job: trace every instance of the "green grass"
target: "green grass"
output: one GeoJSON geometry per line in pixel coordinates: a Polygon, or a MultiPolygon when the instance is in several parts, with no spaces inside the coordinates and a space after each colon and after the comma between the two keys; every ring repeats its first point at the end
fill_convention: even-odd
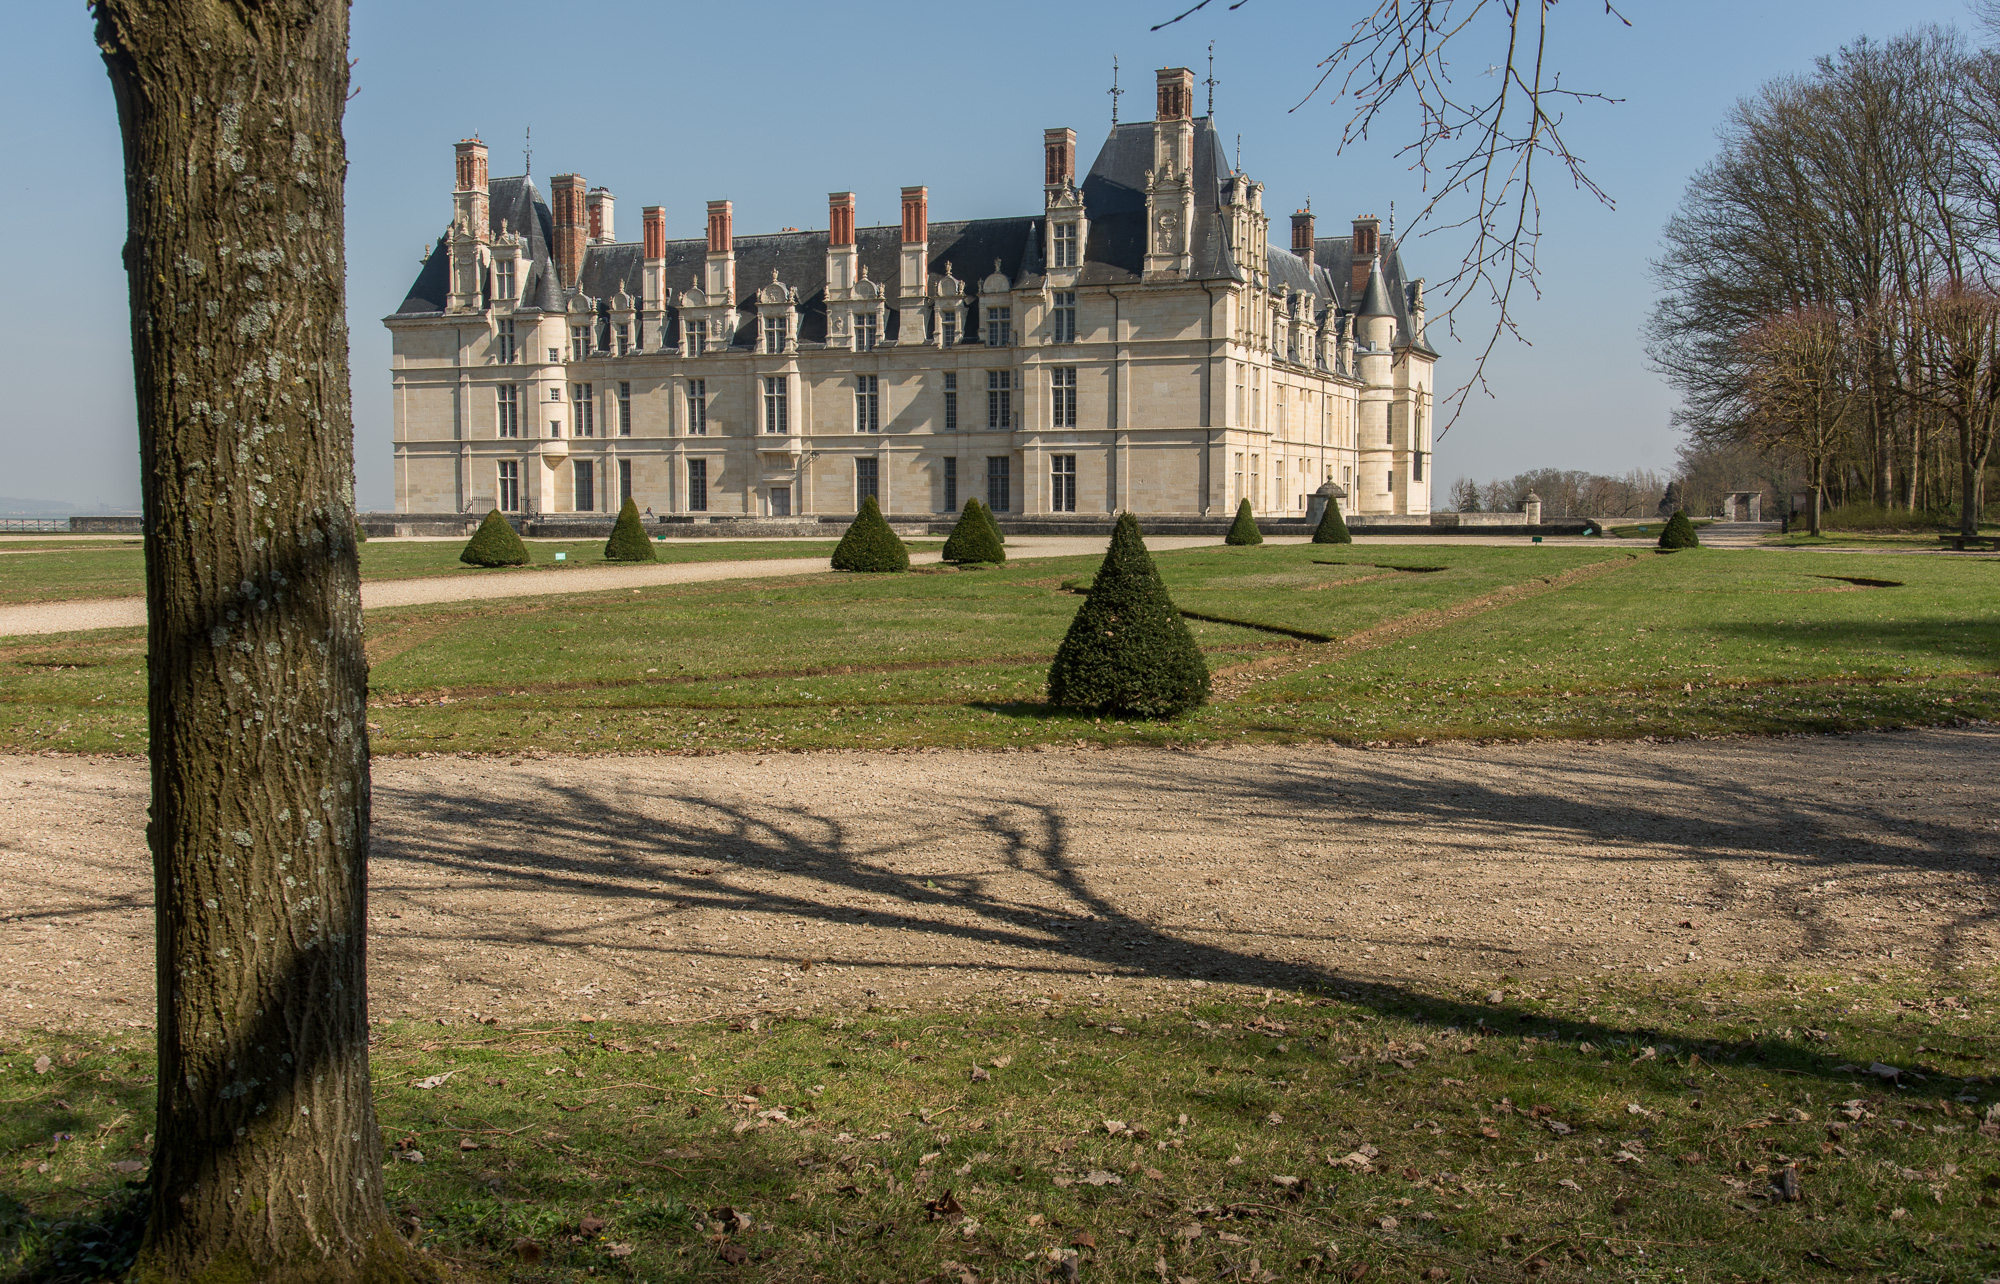
{"type": "MultiPolygon", "coordinates": [[[[1850,548],[1888,550],[1936,550],[1942,547],[1939,534],[1956,534],[1955,528],[1950,531],[1928,532],[1889,532],[1825,530],[1822,535],[1815,537],[1804,530],[1766,536],[1763,542],[1768,546],[1794,548],[1850,548]]],[[[1995,533],[1995,527],[1983,526],[1980,533],[1989,535],[1995,533]]]]}
{"type": "MultiPolygon", "coordinates": [[[[1155,557],[1179,605],[1212,618],[1190,622],[1218,677],[1218,701],[1172,722],[1106,721],[1051,710],[1042,702],[1047,664],[1082,599],[1063,585],[1088,582],[1096,558],[1046,559],[999,568],[877,577],[785,578],[387,610],[369,615],[373,740],[377,752],[693,751],[835,747],[1010,746],[1069,740],[1148,743],[1325,738],[1344,742],[1781,733],[1935,724],[2000,717],[2000,580],[1985,561],[1804,552],[1645,552],[1586,546],[1340,549],[1271,546],[1182,550],[1155,557]],[[1386,626],[1367,648],[1310,645],[1258,625],[1344,637],[1386,626]],[[1862,587],[1840,577],[1898,580],[1894,587],[1862,587]]],[[[0,747],[134,753],[144,747],[143,637],[129,632],[28,641],[0,650],[0,747]]]]}
{"type": "MultiPolygon", "coordinates": [[[[1973,1284],[2000,1271],[1994,1224],[2000,1157],[1992,1137],[1993,976],[1966,972],[1945,980],[1844,973],[1512,983],[1429,993],[1382,986],[1295,993],[1107,980],[1097,992],[1024,993],[960,1011],[746,1009],[687,1024],[581,1020],[542,1026],[396,1024],[377,1027],[373,1058],[392,1212],[455,1278],[502,1280],[1042,1281],[1054,1276],[1095,1280],[1653,1280],[1681,1283],[1858,1278],[1973,1284]],[[1867,1072],[1878,1061],[1906,1072],[1894,1081],[1867,1072]],[[1791,1170],[1799,1200],[1775,1196],[1791,1170]]],[[[129,1257],[154,1093],[149,1035],[13,1034],[0,1047],[0,1248],[44,1280],[70,1265],[129,1257]]]]}

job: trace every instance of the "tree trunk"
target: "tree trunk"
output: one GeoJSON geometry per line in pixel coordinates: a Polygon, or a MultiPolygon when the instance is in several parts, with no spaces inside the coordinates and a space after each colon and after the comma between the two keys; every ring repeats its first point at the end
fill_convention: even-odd
{"type": "Polygon", "coordinates": [[[149,1220],[134,1279],[401,1280],[417,1267],[387,1215],[367,1062],[365,876],[369,815],[363,648],[352,496],[352,440],[344,311],[343,209],[347,7],[343,0],[98,0],[97,35],[117,100],[126,156],[128,268],[145,516],[159,1072],[149,1220]]]}

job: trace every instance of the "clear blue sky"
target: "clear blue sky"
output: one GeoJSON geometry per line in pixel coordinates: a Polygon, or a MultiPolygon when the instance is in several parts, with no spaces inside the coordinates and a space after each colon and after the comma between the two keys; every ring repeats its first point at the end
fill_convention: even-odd
{"type": "MultiPolygon", "coordinates": [[[[1324,235],[1355,214],[1414,210],[1420,184],[1383,145],[1335,156],[1341,117],[1324,99],[1292,112],[1358,1],[1253,0],[1238,12],[1205,12],[1159,34],[1147,28],[1183,7],[1179,0],[1022,1],[996,5],[636,3],[608,0],[592,5],[356,1],[352,15],[356,97],[349,107],[348,265],[359,501],[370,509],[391,504],[388,337],[378,320],[399,305],[426,247],[449,221],[453,141],[476,131],[492,145],[494,174],[519,173],[522,129],[533,125],[535,178],[572,170],[616,193],[620,237],[636,240],[640,205],[666,206],[671,236],[699,236],[706,199],[732,198],[740,231],[825,226],[825,192],[855,189],[863,223],[894,222],[898,187],[925,182],[939,220],[1037,210],[1043,127],[1074,126],[1086,165],[1108,125],[1109,65],[1115,52],[1125,68],[1125,119],[1149,118],[1154,67],[1204,64],[1208,40],[1216,40],[1217,122],[1226,137],[1241,133],[1243,167],[1262,183],[1280,240],[1286,213],[1310,196],[1324,235]]],[[[1545,191],[1544,297],[1521,311],[1530,346],[1504,343],[1491,369],[1494,399],[1479,397],[1439,447],[1438,477],[1508,475],[1531,467],[1666,468],[1673,462],[1672,393],[1647,369],[1638,332],[1653,299],[1646,263],[1689,175],[1714,153],[1714,129],[1734,100],[1861,35],[1888,36],[1922,22],[1963,23],[1963,0],[1622,0],[1631,29],[1605,18],[1594,0],[1554,8],[1565,84],[1619,95],[1622,104],[1575,109],[1567,130],[1616,210],[1553,184],[1545,191]]],[[[124,276],[121,160],[113,103],[84,4],[22,4],[0,46],[0,109],[8,199],[0,203],[0,231],[15,303],[0,314],[0,369],[7,374],[0,495],[131,508],[138,495],[124,276]]],[[[1447,276],[1462,247],[1447,232],[1405,248],[1414,275],[1447,276]]],[[[1440,385],[1456,382],[1470,362],[1463,349],[1441,341],[1440,385]]],[[[1473,77],[1489,58],[1468,48],[1460,59],[1473,77]]]]}

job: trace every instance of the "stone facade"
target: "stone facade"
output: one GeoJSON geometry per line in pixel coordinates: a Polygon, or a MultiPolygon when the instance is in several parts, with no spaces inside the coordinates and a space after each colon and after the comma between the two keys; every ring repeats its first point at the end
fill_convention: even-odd
{"type": "Polygon", "coordinates": [[[1246,495],[1261,516],[1300,516],[1322,482],[1336,483],[1357,515],[1429,513],[1434,352],[1424,338],[1423,292],[1373,218],[1356,219],[1348,237],[1317,239],[1310,211],[1293,214],[1289,249],[1270,244],[1261,185],[1230,168],[1211,120],[1191,117],[1192,72],[1161,70],[1156,120],[1114,126],[1080,186],[1072,131],[1045,131],[1044,210],[1036,216],[931,223],[925,187],[903,188],[898,225],[856,228],[852,192],[829,197],[827,230],[736,236],[729,201],[709,201],[705,237],[668,241],[661,207],[646,207],[639,242],[615,240],[613,195],[572,174],[554,176],[547,204],[527,177],[489,179],[483,142],[458,143],[454,219],[390,318],[398,512],[610,513],[627,495],[656,514],[798,516],[851,513],[869,492],[889,515],[932,516],[978,495],[1001,514],[1227,514],[1246,495]]]}

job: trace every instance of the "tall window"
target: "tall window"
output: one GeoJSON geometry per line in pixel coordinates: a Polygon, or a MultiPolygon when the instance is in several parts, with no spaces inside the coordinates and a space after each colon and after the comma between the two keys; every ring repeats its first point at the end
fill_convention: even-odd
{"type": "Polygon", "coordinates": [[[1241,452],[1236,452],[1234,458],[1234,493],[1239,500],[1248,497],[1248,492],[1245,488],[1245,455],[1241,452]]]}
{"type": "Polygon", "coordinates": [[[764,432],[771,434],[784,434],[788,432],[788,417],[787,378],[783,376],[764,377],[763,384],[764,418],[764,432]]]}
{"type": "Polygon", "coordinates": [[[986,311],[987,327],[987,346],[1011,346],[1011,307],[988,307],[986,311]]]}
{"type": "Polygon", "coordinates": [[[1076,396],[1077,372],[1074,367],[1051,367],[1050,371],[1051,383],[1051,427],[1056,428],[1075,428],[1077,424],[1077,405],[1076,396]]]}
{"type": "Polygon", "coordinates": [[[632,433],[632,402],[631,385],[629,381],[620,381],[618,388],[617,410],[618,416],[618,435],[629,437],[632,433]]]}
{"type": "Polygon", "coordinates": [[[855,431],[865,433],[880,432],[880,408],[879,377],[870,373],[855,376],[855,431]]]}
{"type": "Polygon", "coordinates": [[[1051,455],[1051,512],[1076,512],[1076,456],[1072,454],[1051,455]]]}
{"type": "Polygon", "coordinates": [[[987,507],[995,513],[1011,511],[1010,476],[1010,456],[987,457],[987,507]]]}
{"type": "Polygon", "coordinates": [[[1246,398],[1244,378],[1245,366],[1239,362],[1236,366],[1236,380],[1234,386],[1234,402],[1229,419],[1230,424],[1240,426],[1245,423],[1245,404],[1246,398]]]}
{"type": "Polygon", "coordinates": [[[872,458],[859,458],[855,461],[856,490],[855,501],[857,512],[866,498],[875,498],[879,507],[879,461],[872,458]]]}
{"type": "Polygon", "coordinates": [[[500,259],[495,262],[494,290],[497,297],[511,301],[515,298],[515,262],[511,259],[500,259]]]}
{"type": "Polygon", "coordinates": [[[785,350],[788,332],[788,318],[781,316],[764,317],[762,330],[764,343],[764,353],[769,354],[782,354],[785,350]]]}
{"type": "Polygon", "coordinates": [[[1424,452],[1413,452],[1411,478],[1412,482],[1422,482],[1424,478],[1424,452]]]}
{"type": "Polygon", "coordinates": [[[683,327],[688,357],[698,357],[704,355],[706,349],[709,327],[708,321],[703,319],[683,319],[683,327]]]}
{"type": "Polygon", "coordinates": [[[506,385],[496,388],[497,404],[497,436],[503,438],[518,438],[520,434],[520,391],[517,385],[506,385]]]}
{"type": "Polygon", "coordinates": [[[571,326],[571,360],[580,360],[587,356],[590,350],[590,327],[583,325],[571,326]]]}
{"type": "Polygon", "coordinates": [[[942,345],[948,347],[955,345],[958,341],[958,318],[954,312],[949,314],[940,314],[940,333],[942,345]]]}
{"type": "Polygon", "coordinates": [[[632,499],[632,460],[618,460],[619,499],[621,504],[632,499]]]}
{"type": "Polygon", "coordinates": [[[1060,223],[1055,226],[1053,239],[1054,259],[1052,267],[1075,267],[1078,261],[1077,253],[1078,249],[1077,238],[1078,228],[1075,223],[1060,223]]]}
{"type": "Polygon", "coordinates": [[[1385,486],[1385,490],[1389,492],[1393,493],[1395,484],[1393,471],[1386,473],[1385,486]]]}
{"type": "Polygon", "coordinates": [[[1057,343],[1070,343],[1076,341],[1076,293],[1072,291],[1059,291],[1054,293],[1052,317],[1053,341],[1057,343]]]}
{"type": "Polygon", "coordinates": [[[708,478],[708,461],[701,459],[692,459],[687,461],[687,509],[691,512],[705,512],[708,508],[707,482],[708,478]]]}
{"type": "Polygon", "coordinates": [[[1254,511],[1263,511],[1265,507],[1260,455],[1252,453],[1249,460],[1250,497],[1254,511]]]}
{"type": "Polygon", "coordinates": [[[687,379],[686,384],[687,408],[687,433],[694,436],[706,435],[706,402],[705,379],[687,379]]]}
{"type": "Polygon", "coordinates": [[[498,462],[496,506],[504,512],[520,511],[519,486],[520,462],[511,460],[498,462]]]}
{"type": "Polygon", "coordinates": [[[957,460],[954,456],[942,459],[943,505],[945,512],[955,512],[958,508],[958,495],[957,460]]]}
{"type": "Polygon", "coordinates": [[[854,351],[869,351],[878,347],[878,319],[874,312],[854,315],[854,351]]]}
{"type": "Polygon", "coordinates": [[[987,371],[988,405],[988,429],[1011,429],[1013,425],[1012,398],[1012,371],[987,371]]]}
{"type": "Polygon", "coordinates": [[[620,355],[628,354],[630,343],[630,328],[628,323],[617,323],[614,328],[615,351],[620,355]]]}
{"type": "Polygon", "coordinates": [[[594,462],[585,460],[578,460],[573,462],[574,502],[574,509],[579,512],[594,511],[596,507],[595,492],[595,477],[594,462]]]}
{"type": "Polygon", "coordinates": [[[944,417],[943,427],[944,431],[956,431],[958,427],[958,394],[957,373],[947,371],[943,376],[944,417]]]}
{"type": "Polygon", "coordinates": [[[593,386],[589,383],[577,383],[572,385],[572,409],[573,437],[594,437],[594,405],[593,386]]]}
{"type": "Polygon", "coordinates": [[[503,363],[515,362],[517,350],[515,322],[511,320],[502,320],[497,323],[496,347],[498,362],[503,363]]]}

